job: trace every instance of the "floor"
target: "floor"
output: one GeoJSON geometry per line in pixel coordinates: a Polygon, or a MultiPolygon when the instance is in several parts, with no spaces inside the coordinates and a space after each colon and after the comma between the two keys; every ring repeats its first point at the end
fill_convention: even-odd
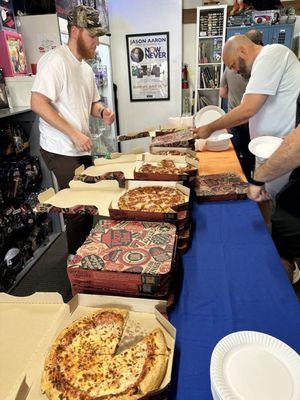
{"type": "MultiPolygon", "coordinates": [[[[62,295],[64,302],[68,302],[72,297],[71,288],[66,271],[67,255],[66,238],[63,232],[49,249],[45,253],[15,288],[11,293],[13,296],[26,296],[34,293],[35,292],[57,292],[62,295]]],[[[300,301],[300,280],[294,287],[296,293],[300,301]]]]}
{"type": "Polygon", "coordinates": [[[72,296],[70,285],[66,271],[67,255],[66,236],[63,232],[52,245],[37,262],[29,272],[13,290],[10,294],[17,296],[26,296],[34,293],[35,292],[57,292],[61,294],[65,302],[69,301],[72,296]]]}

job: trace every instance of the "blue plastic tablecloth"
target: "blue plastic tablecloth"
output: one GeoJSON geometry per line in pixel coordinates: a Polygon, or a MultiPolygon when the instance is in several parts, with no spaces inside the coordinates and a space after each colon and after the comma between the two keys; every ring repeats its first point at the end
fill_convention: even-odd
{"type": "Polygon", "coordinates": [[[233,332],[244,330],[253,330],[269,334],[283,341],[300,353],[300,304],[283,268],[278,254],[264,223],[257,205],[249,200],[214,203],[193,204],[194,231],[190,249],[183,257],[183,279],[180,295],[174,309],[169,315],[171,323],[177,328],[176,348],[170,398],[180,400],[211,400],[209,369],[212,351],[220,339],[233,332]]]}

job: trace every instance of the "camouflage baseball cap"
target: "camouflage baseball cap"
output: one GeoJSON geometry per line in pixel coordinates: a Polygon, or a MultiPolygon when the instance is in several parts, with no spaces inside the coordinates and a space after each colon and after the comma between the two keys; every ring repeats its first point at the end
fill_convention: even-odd
{"type": "Polygon", "coordinates": [[[103,27],[100,21],[99,12],[95,9],[89,6],[80,5],[71,10],[68,16],[68,25],[75,26],[81,28],[85,28],[89,31],[91,35],[99,36],[106,35],[110,35],[109,31],[108,31],[107,27],[103,27]]]}

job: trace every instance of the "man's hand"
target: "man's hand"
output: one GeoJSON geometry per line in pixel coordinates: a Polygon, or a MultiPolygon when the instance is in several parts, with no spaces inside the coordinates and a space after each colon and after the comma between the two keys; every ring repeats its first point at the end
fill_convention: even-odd
{"type": "Polygon", "coordinates": [[[115,118],[115,114],[114,113],[111,109],[107,108],[105,108],[103,112],[103,120],[105,124],[110,125],[114,122],[115,118]]]}
{"type": "Polygon", "coordinates": [[[195,140],[196,139],[205,139],[209,137],[213,132],[210,127],[209,125],[204,125],[198,128],[192,128],[192,131],[194,135],[195,140]]]}
{"type": "Polygon", "coordinates": [[[80,132],[77,132],[71,136],[71,140],[72,140],[75,146],[78,151],[90,151],[92,147],[92,142],[90,138],[84,134],[80,132]]]}
{"type": "Polygon", "coordinates": [[[257,202],[261,202],[265,201],[270,200],[270,198],[267,192],[265,191],[264,186],[258,186],[250,184],[248,188],[247,194],[248,198],[257,202]]]}

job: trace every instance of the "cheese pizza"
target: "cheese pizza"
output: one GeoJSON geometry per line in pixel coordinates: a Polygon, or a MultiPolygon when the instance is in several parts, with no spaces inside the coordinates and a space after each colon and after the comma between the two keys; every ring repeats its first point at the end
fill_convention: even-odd
{"type": "Polygon", "coordinates": [[[168,362],[168,351],[163,331],[158,328],[149,334],[135,345],[116,354],[126,322],[128,314],[126,310],[116,309],[101,309],[95,313],[75,321],[58,336],[49,351],[46,357],[42,382],[42,390],[50,400],[132,400],[141,398],[147,393],[159,388],[165,375],[168,362]]]}

